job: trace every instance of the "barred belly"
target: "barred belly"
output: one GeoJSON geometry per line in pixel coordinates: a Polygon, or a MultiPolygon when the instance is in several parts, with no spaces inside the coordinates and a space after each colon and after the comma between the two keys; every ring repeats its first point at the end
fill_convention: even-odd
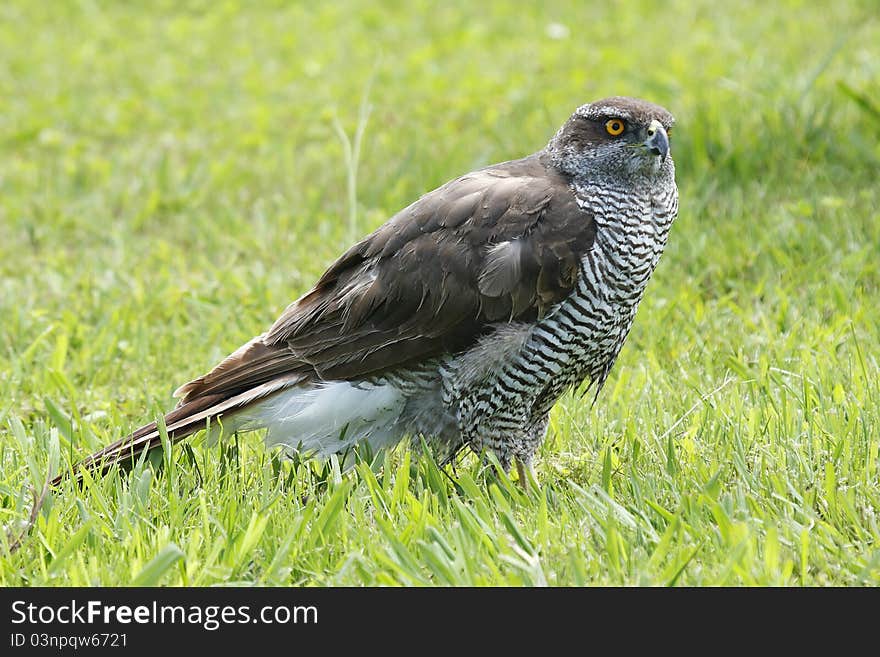
{"type": "MultiPolygon", "coordinates": [[[[571,295],[551,309],[544,318],[524,331],[519,348],[494,368],[486,368],[480,381],[457,381],[455,376],[446,376],[451,383],[448,395],[457,401],[459,427],[463,440],[479,451],[490,448],[507,468],[512,457],[529,464],[544,434],[549,411],[566,390],[587,381],[599,390],[604,383],[630,330],[638,304],[665,245],[669,227],[675,215],[675,197],[633,199],[632,191],[625,197],[607,188],[576,189],[577,196],[592,208],[607,208],[606,214],[596,216],[597,234],[593,248],[582,258],[577,285],[571,295]]],[[[454,362],[448,371],[455,372],[454,362]]]]}

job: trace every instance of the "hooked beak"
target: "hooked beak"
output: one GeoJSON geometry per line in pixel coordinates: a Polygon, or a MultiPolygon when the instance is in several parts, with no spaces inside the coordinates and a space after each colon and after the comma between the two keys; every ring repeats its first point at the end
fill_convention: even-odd
{"type": "Polygon", "coordinates": [[[654,119],[650,124],[647,131],[648,136],[644,144],[647,149],[653,154],[661,158],[662,163],[668,155],[670,146],[668,136],[663,126],[658,120],[654,119]]]}

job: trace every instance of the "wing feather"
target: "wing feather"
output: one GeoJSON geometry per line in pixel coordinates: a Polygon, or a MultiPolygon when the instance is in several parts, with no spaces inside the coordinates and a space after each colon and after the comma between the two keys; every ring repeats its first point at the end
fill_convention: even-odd
{"type": "MultiPolygon", "coordinates": [[[[203,428],[206,422],[236,411],[287,386],[331,379],[358,379],[447,352],[466,349],[499,322],[535,320],[570,293],[576,282],[581,258],[593,244],[596,229],[591,214],[578,207],[567,180],[538,155],[490,167],[459,178],[426,195],[351,248],[330,267],[311,290],[289,306],[269,330],[236,350],[208,373],[178,388],[179,405],[164,417],[169,436],[174,443],[203,428]]],[[[101,469],[129,460],[161,443],[156,423],[150,423],[84,460],[76,468],[101,469]]]]}
{"type": "Polygon", "coordinates": [[[591,214],[578,206],[567,179],[537,155],[517,161],[504,163],[463,176],[423,196],[343,254],[321,277],[313,289],[289,306],[268,331],[227,358],[212,371],[179,389],[182,404],[204,394],[235,394],[289,372],[321,379],[350,379],[374,375],[409,362],[469,347],[496,322],[536,319],[572,291],[580,261],[595,239],[595,226],[591,214]]]}

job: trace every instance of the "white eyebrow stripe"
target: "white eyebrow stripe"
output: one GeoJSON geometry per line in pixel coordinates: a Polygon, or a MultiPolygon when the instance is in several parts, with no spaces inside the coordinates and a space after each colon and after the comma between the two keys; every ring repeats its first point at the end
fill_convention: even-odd
{"type": "Polygon", "coordinates": [[[600,121],[602,120],[621,119],[630,123],[634,122],[632,114],[626,110],[607,107],[596,108],[592,111],[581,115],[584,119],[600,121]]]}

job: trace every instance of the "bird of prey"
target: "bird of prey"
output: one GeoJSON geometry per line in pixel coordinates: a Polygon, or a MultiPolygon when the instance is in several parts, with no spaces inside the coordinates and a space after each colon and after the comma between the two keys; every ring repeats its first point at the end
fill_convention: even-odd
{"type": "MultiPolygon", "coordinates": [[[[457,178],[422,196],[342,254],[308,292],[292,303],[267,331],[247,342],[210,371],[177,389],[178,405],[163,418],[172,443],[208,427],[226,434],[266,427],[266,444],[293,453],[326,457],[366,444],[375,453],[410,435],[428,443],[442,463],[466,448],[495,455],[505,470],[515,461],[523,478],[547,430],[549,410],[566,390],[585,382],[601,389],[627,336],[645,287],[663,251],[678,205],[669,137],[674,118],[666,109],[640,99],[615,96],[579,106],[543,149],[527,157],[486,167],[457,178]]],[[[84,459],[75,467],[105,470],[115,463],[127,462],[162,443],[155,421],[84,459]]]]}

